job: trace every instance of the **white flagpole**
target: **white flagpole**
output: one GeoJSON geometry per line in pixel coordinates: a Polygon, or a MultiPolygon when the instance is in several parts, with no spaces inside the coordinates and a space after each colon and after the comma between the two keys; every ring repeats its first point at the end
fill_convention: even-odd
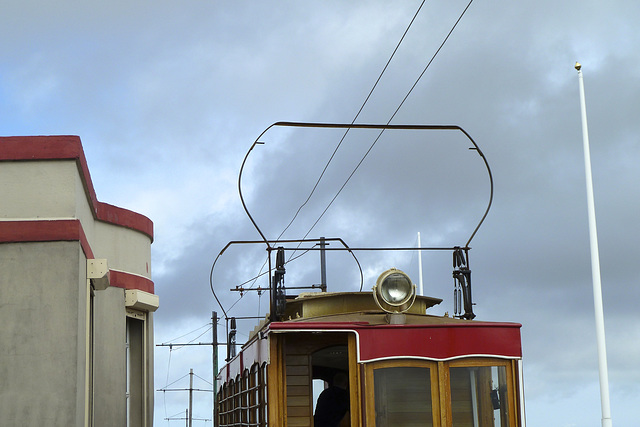
{"type": "Polygon", "coordinates": [[[595,211],[589,143],[583,77],[580,64],[576,62],[575,67],[578,72],[580,90],[580,94],[584,152],[589,225],[591,254],[592,274],[596,328],[601,402],[603,427],[612,427],[610,406],[608,376],[603,308],[600,267],[597,236],[595,211]]]}

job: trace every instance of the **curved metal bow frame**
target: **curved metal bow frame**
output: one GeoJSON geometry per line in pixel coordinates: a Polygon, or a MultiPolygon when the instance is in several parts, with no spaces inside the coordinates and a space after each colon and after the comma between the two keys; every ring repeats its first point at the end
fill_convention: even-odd
{"type": "MultiPolygon", "coordinates": [[[[271,252],[277,249],[274,245],[279,241],[268,239],[262,231],[249,211],[242,190],[242,177],[245,165],[249,156],[256,146],[264,143],[259,141],[269,130],[275,127],[322,128],[344,129],[348,131],[352,129],[377,129],[383,132],[387,130],[447,130],[461,132],[473,145],[472,149],[476,151],[483,161],[489,177],[490,185],[490,194],[488,203],[485,211],[477,225],[474,229],[464,246],[416,248],[351,248],[347,247],[341,248],[334,248],[334,250],[346,250],[352,253],[359,250],[406,250],[410,249],[427,250],[454,250],[454,258],[458,257],[457,267],[454,260],[454,280],[460,280],[460,266],[465,266],[464,277],[469,279],[464,284],[463,288],[469,290],[464,292],[465,304],[465,309],[472,307],[470,287],[470,274],[468,258],[469,245],[487,216],[492,204],[494,188],[492,174],[488,162],[477,144],[469,134],[462,128],[456,125],[403,125],[319,123],[291,122],[276,122],[265,129],[252,144],[244,158],[240,170],[238,180],[238,189],[242,205],[247,215],[267,247],[268,257],[269,287],[271,295],[271,320],[277,320],[276,307],[276,291],[274,287],[274,279],[271,275],[272,268],[271,259],[271,252]]],[[[465,315],[460,317],[470,318],[474,317],[473,313],[465,310],[465,315]]],[[[213,271],[212,267],[211,276],[213,271]]]]}
{"type": "Polygon", "coordinates": [[[269,130],[275,127],[327,128],[342,129],[378,129],[382,131],[389,130],[447,130],[458,131],[465,135],[468,140],[473,144],[473,148],[479,155],[482,159],[486,167],[490,182],[490,195],[487,207],[482,217],[465,244],[464,248],[468,249],[470,243],[488,214],[493,200],[493,180],[491,171],[488,163],[484,155],[477,144],[469,134],[462,127],[455,125],[410,125],[356,124],[320,123],[290,122],[276,122],[265,129],[256,139],[245,156],[239,173],[238,184],[239,195],[244,209],[250,220],[262,238],[265,243],[269,246],[268,239],[261,230],[252,216],[249,211],[242,193],[242,176],[246,162],[250,154],[256,145],[263,144],[260,140],[269,130]]]}

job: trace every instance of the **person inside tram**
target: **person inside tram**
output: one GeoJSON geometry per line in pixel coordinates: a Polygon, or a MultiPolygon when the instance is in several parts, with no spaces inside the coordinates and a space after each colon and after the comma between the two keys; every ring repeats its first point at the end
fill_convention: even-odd
{"type": "Polygon", "coordinates": [[[319,395],[314,416],[314,427],[339,427],[349,425],[347,413],[349,409],[349,399],[348,386],[349,380],[347,374],[343,372],[337,372],[333,378],[332,384],[319,395]]]}

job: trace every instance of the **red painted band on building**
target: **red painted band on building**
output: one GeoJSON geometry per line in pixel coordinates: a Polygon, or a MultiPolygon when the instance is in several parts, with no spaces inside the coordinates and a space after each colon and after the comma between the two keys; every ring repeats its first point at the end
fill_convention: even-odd
{"type": "Polygon", "coordinates": [[[110,270],[109,274],[110,280],[110,286],[126,289],[135,289],[154,294],[154,282],[145,277],[116,270],[110,270]]]}
{"type": "Polygon", "coordinates": [[[93,253],[79,219],[70,219],[68,220],[46,220],[24,221],[0,221],[0,243],[44,242],[59,241],[79,241],[83,251],[87,259],[94,259],[93,253]]]}
{"type": "MultiPolygon", "coordinates": [[[[75,241],[79,242],[87,259],[93,259],[94,255],[84,232],[80,220],[74,219],[67,220],[47,220],[25,221],[0,221],[0,243],[19,243],[65,241],[75,241]]],[[[119,271],[110,270],[110,285],[126,289],[137,289],[154,294],[154,282],[142,276],[119,271]]]]}
{"type": "Polygon", "coordinates": [[[77,164],[87,195],[91,202],[94,218],[101,221],[128,228],[144,233],[153,241],[153,222],[144,215],[98,201],[92,182],[80,138],[76,136],[23,136],[21,137],[0,137],[0,143],[3,147],[0,151],[0,161],[64,160],[75,160],[77,164]]]}

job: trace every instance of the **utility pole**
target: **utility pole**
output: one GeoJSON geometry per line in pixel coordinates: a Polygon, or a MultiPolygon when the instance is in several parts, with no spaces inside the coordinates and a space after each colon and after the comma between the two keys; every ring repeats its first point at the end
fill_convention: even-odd
{"type": "Polygon", "coordinates": [[[217,312],[213,310],[212,315],[212,348],[213,356],[212,354],[213,366],[213,405],[212,414],[213,424],[215,425],[217,417],[216,418],[217,408],[217,383],[218,361],[218,350],[217,327],[218,321],[217,312]]]}
{"type": "Polygon", "coordinates": [[[193,418],[192,413],[192,391],[200,391],[213,392],[213,407],[212,411],[213,419],[215,421],[216,409],[217,373],[218,369],[218,351],[217,328],[218,319],[217,314],[214,310],[212,313],[212,329],[213,339],[211,343],[204,342],[192,343],[194,342],[182,343],[166,343],[156,344],[157,347],[167,346],[171,348],[174,346],[184,347],[182,346],[191,346],[212,345],[213,385],[213,390],[209,390],[193,389],[193,369],[190,370],[190,385],[189,389],[160,389],[157,391],[189,391],[189,406],[187,419],[187,427],[191,427],[193,418]]]}

